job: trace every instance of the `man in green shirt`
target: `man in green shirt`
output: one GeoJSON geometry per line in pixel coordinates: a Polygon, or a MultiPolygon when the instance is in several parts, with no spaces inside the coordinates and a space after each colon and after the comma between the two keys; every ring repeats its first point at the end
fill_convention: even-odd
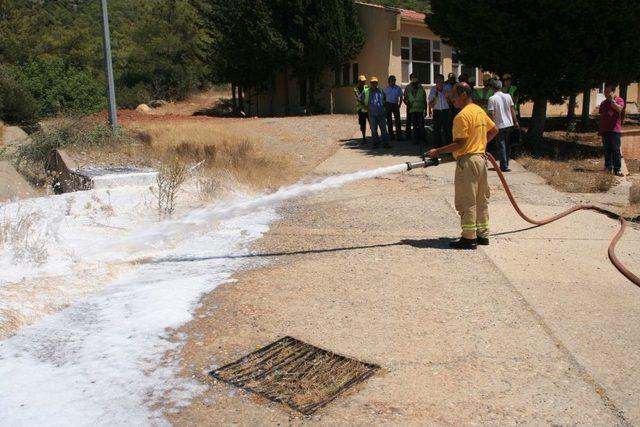
{"type": "Polygon", "coordinates": [[[413,129],[415,140],[418,141],[425,142],[425,132],[424,119],[427,106],[427,98],[426,93],[416,75],[412,73],[410,76],[411,83],[406,87],[404,95],[404,101],[408,108],[409,112],[409,116],[406,121],[410,121],[413,129]]]}
{"type": "Polygon", "coordinates": [[[488,101],[491,96],[495,93],[495,91],[491,82],[492,78],[490,73],[486,72],[483,75],[483,87],[474,90],[473,101],[487,112],[488,101]]]}

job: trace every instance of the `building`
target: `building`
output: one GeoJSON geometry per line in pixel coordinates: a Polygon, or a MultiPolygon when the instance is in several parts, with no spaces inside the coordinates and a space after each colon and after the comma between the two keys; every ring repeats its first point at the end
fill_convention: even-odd
{"type": "MultiPolygon", "coordinates": [[[[425,15],[419,12],[356,2],[360,22],[365,34],[365,45],[357,57],[349,63],[342,64],[338,69],[322,71],[318,84],[314,89],[316,103],[319,107],[318,111],[305,112],[305,101],[311,89],[308,82],[299,82],[290,75],[287,80],[282,72],[271,82],[271,88],[261,94],[248,97],[248,113],[252,115],[276,116],[290,114],[321,113],[356,113],[352,89],[359,74],[378,77],[383,88],[389,75],[395,75],[403,87],[409,83],[409,74],[416,73],[425,86],[433,85],[435,75],[453,72],[457,75],[465,72],[473,82],[482,83],[481,70],[466,66],[459,61],[453,48],[443,43],[440,38],[429,29],[425,22],[425,15]]],[[[629,87],[628,95],[629,113],[636,113],[640,95],[636,83],[629,87]]],[[[566,105],[548,105],[548,115],[566,115],[566,105]]],[[[602,99],[602,90],[594,90],[591,97],[591,110],[595,110],[602,99]]],[[[522,115],[531,115],[532,105],[526,104],[521,107],[522,115]]],[[[581,109],[582,96],[578,96],[577,114],[581,109]]]]}

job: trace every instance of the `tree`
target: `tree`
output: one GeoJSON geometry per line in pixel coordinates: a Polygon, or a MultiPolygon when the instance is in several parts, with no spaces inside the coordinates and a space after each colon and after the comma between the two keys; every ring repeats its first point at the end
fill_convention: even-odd
{"type": "Polygon", "coordinates": [[[285,46],[280,35],[274,26],[271,8],[266,0],[200,0],[194,3],[202,15],[212,44],[207,60],[211,68],[213,81],[231,82],[233,86],[238,88],[239,109],[243,109],[243,95],[246,90],[258,88],[269,83],[280,65],[278,58],[285,46]]]}
{"type": "Polygon", "coordinates": [[[541,139],[546,118],[547,102],[562,102],[564,97],[569,96],[583,89],[584,82],[591,69],[590,45],[599,42],[592,35],[593,24],[602,9],[595,0],[584,0],[569,2],[558,0],[532,0],[525,2],[514,0],[487,0],[480,8],[473,0],[431,0],[431,10],[427,15],[427,23],[446,42],[456,47],[464,63],[502,74],[508,72],[517,77],[521,93],[534,101],[533,114],[526,138],[530,143],[541,139]]]}
{"type": "Polygon", "coordinates": [[[307,107],[313,106],[315,102],[314,95],[317,81],[320,73],[328,67],[336,67],[343,63],[352,59],[359,53],[365,43],[364,34],[358,20],[356,7],[352,0],[306,0],[297,3],[302,6],[302,32],[296,35],[295,40],[303,46],[301,61],[293,62],[294,73],[299,80],[309,79],[309,97],[307,101],[307,107]]]}
{"type": "Polygon", "coordinates": [[[141,21],[135,28],[131,36],[136,43],[129,49],[127,67],[120,68],[119,80],[125,87],[134,87],[141,84],[149,88],[153,98],[172,99],[182,99],[195,89],[201,88],[208,76],[206,57],[209,51],[210,40],[203,26],[200,15],[188,0],[165,0],[160,2],[147,1],[139,4],[141,21]]]}

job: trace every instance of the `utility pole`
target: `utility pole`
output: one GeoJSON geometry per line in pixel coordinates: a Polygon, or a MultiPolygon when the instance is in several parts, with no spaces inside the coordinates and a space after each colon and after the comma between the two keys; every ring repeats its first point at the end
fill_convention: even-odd
{"type": "Polygon", "coordinates": [[[109,122],[114,132],[117,132],[117,118],[115,94],[111,49],[109,24],[107,4],[107,0],[101,0],[102,25],[103,29],[103,43],[104,61],[105,73],[107,81],[109,108],[109,122]]]}

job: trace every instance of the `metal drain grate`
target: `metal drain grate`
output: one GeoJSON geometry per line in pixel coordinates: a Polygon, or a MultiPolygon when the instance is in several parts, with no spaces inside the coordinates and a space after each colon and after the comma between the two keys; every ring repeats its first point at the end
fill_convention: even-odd
{"type": "Polygon", "coordinates": [[[211,376],[226,383],[263,396],[272,401],[284,404],[305,415],[310,415],[333,400],[341,393],[373,375],[379,366],[358,361],[324,350],[287,336],[252,353],[235,362],[210,372],[211,376]]]}

